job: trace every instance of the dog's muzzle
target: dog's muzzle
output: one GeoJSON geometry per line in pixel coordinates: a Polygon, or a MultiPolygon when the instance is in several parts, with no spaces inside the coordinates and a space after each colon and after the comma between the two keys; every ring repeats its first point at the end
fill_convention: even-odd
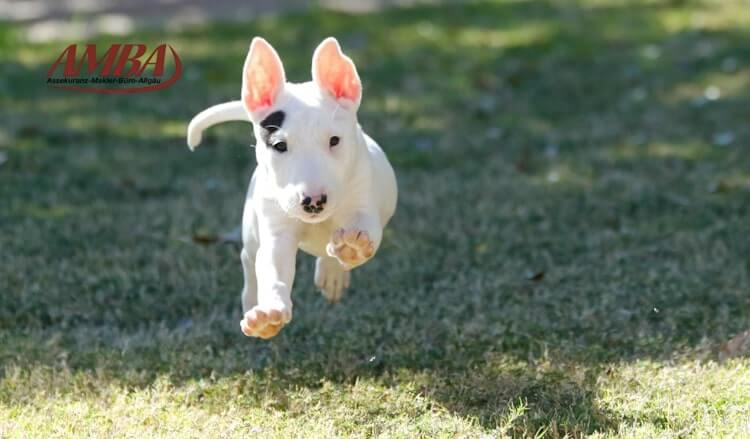
{"type": "Polygon", "coordinates": [[[302,198],[301,203],[303,210],[307,213],[313,214],[317,214],[321,213],[324,209],[327,202],[327,194],[321,194],[316,196],[303,195],[302,198]]]}

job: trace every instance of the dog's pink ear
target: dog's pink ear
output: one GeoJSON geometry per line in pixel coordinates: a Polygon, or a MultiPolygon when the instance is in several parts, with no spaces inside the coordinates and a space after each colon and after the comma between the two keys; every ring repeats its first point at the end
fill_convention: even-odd
{"type": "Polygon", "coordinates": [[[272,106],[285,83],[285,75],[282,63],[276,51],[265,39],[256,36],[252,41],[243,69],[242,100],[248,112],[252,114],[272,106]]]}
{"type": "Polygon", "coordinates": [[[343,54],[336,39],[331,36],[322,42],[316,49],[313,56],[312,75],[315,82],[321,89],[329,93],[333,98],[355,110],[359,105],[361,98],[361,83],[353,61],[347,56],[343,54]]]}

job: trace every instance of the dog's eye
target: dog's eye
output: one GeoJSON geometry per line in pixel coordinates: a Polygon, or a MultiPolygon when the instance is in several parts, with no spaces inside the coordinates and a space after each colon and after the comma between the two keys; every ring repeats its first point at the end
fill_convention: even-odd
{"type": "Polygon", "coordinates": [[[287,143],[282,141],[282,142],[273,143],[272,148],[278,152],[282,153],[287,151],[287,143]]]}
{"type": "Polygon", "coordinates": [[[339,144],[340,138],[337,136],[332,136],[329,141],[329,142],[330,148],[339,144]]]}

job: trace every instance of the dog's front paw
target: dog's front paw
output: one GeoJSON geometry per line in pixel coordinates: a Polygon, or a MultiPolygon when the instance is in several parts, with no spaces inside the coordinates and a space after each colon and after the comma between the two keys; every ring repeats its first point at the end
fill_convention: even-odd
{"type": "Polygon", "coordinates": [[[337,258],[343,267],[347,269],[353,268],[363,263],[374,254],[374,244],[366,231],[355,229],[346,230],[344,229],[339,229],[334,232],[331,242],[328,243],[327,251],[330,256],[337,258]]]}
{"type": "Polygon", "coordinates": [[[277,335],[284,325],[290,321],[292,316],[290,308],[282,304],[267,306],[258,305],[246,312],[243,319],[240,323],[242,331],[247,337],[259,337],[264,339],[268,339],[277,335]]]}

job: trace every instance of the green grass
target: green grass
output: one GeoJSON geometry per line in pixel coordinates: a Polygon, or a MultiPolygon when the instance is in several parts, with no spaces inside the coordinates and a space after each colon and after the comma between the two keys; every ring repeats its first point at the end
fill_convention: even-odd
{"type": "MultiPolygon", "coordinates": [[[[750,12],[745,1],[589,1],[501,2],[415,8],[352,16],[316,10],[239,24],[215,23],[182,31],[144,30],[127,39],[150,44],[167,41],[178,50],[186,67],[183,79],[167,91],[131,96],[92,96],[47,89],[45,71],[67,41],[36,45],[22,44],[17,27],[0,28],[0,148],[8,158],[0,167],[0,437],[139,437],[454,437],[458,436],[743,437],[750,434],[750,359],[741,356],[720,363],[718,352],[724,342],[750,326],[750,12]],[[358,64],[365,88],[360,122],[389,154],[400,182],[399,207],[376,258],[354,273],[353,287],[340,305],[328,305],[312,285],[312,258],[300,256],[294,295],[294,321],[270,342],[246,338],[239,332],[241,268],[235,244],[201,245],[190,240],[194,233],[221,233],[239,224],[245,188],[254,164],[249,125],[230,124],[212,129],[200,150],[189,153],[183,135],[186,122],[201,108],[239,96],[239,70],[253,35],[263,35],[278,48],[292,81],[308,80],[311,51],[324,36],[336,35],[358,64]],[[721,89],[719,100],[700,99],[709,85],[721,89]]],[[[115,42],[123,38],[102,36],[97,42],[115,42]]]]}

